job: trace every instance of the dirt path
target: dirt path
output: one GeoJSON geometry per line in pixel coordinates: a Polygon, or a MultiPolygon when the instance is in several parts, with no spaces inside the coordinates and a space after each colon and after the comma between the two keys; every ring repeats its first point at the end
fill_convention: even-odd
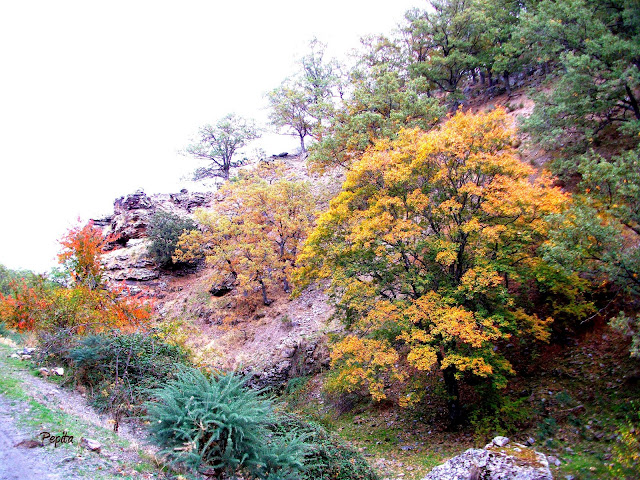
{"type": "Polygon", "coordinates": [[[153,457],[156,449],[148,444],[144,431],[139,425],[122,423],[117,434],[113,430],[109,418],[96,412],[79,393],[67,390],[54,383],[30,374],[25,364],[7,358],[11,351],[3,345],[0,349],[0,480],[79,480],[84,479],[99,480],[167,478],[154,464],[153,457]],[[57,447],[47,442],[42,446],[31,448],[15,447],[21,441],[40,440],[43,431],[47,431],[54,435],[61,435],[65,432],[74,437],[72,441],[57,447]],[[81,437],[97,440],[102,446],[99,452],[89,450],[81,446],[81,437]]]}
{"type": "MultiPolygon", "coordinates": [[[[94,426],[112,430],[113,424],[109,416],[98,414],[87,402],[86,398],[79,393],[65,388],[39,377],[35,377],[24,371],[16,371],[13,376],[21,380],[33,399],[44,404],[51,405],[67,414],[78,417],[94,426]]],[[[148,443],[144,430],[138,423],[124,421],[119,425],[118,436],[130,442],[133,447],[141,447],[150,453],[156,452],[155,448],[148,443]]]]}
{"type": "Polygon", "coordinates": [[[25,438],[16,425],[13,416],[13,407],[7,399],[0,395],[0,479],[5,480],[50,479],[61,479],[60,475],[51,472],[50,465],[47,458],[37,449],[25,449],[14,446],[25,438]]]}

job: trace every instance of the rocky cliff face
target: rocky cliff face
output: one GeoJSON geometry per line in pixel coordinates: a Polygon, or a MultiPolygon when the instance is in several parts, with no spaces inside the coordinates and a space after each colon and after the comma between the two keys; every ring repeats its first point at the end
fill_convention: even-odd
{"type": "Polygon", "coordinates": [[[157,320],[182,322],[189,346],[198,354],[198,362],[217,368],[240,369],[249,377],[249,384],[255,387],[281,389],[292,376],[310,375],[327,368],[329,360],[327,345],[327,333],[339,330],[339,326],[329,320],[334,309],[329,306],[327,295],[319,288],[309,288],[298,298],[292,299],[284,292],[273,292],[274,302],[269,306],[260,306],[257,312],[246,308],[246,299],[240,297],[233,299],[233,284],[225,288],[211,284],[209,268],[204,263],[190,270],[168,271],[160,269],[148,253],[149,240],[147,230],[152,215],[159,210],[190,217],[197,207],[209,208],[216,199],[214,192],[202,193],[184,191],[174,194],[148,195],[141,191],[119,198],[114,203],[114,213],[106,218],[94,220],[94,225],[101,227],[109,242],[102,257],[106,279],[114,283],[126,282],[132,294],[143,292],[145,296],[153,297],[157,320]],[[232,323],[221,321],[228,317],[235,317],[232,323]]]}
{"type": "Polygon", "coordinates": [[[107,280],[118,282],[124,281],[132,287],[134,292],[141,287],[162,287],[158,280],[162,273],[147,252],[149,241],[147,237],[147,229],[151,217],[158,209],[185,216],[191,215],[197,207],[209,207],[213,198],[213,193],[190,192],[184,190],[174,194],[158,194],[150,196],[141,191],[116,199],[114,203],[114,213],[106,218],[94,220],[94,225],[102,227],[104,235],[109,239],[103,258],[107,280]]]}

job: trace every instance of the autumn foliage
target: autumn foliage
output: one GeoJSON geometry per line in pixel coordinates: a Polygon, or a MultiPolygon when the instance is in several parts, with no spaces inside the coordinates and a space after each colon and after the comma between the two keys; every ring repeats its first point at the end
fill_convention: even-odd
{"type": "Polygon", "coordinates": [[[42,277],[28,283],[16,281],[11,284],[10,293],[5,296],[0,295],[0,318],[10,326],[19,330],[57,332],[63,329],[79,334],[104,331],[115,328],[127,331],[132,331],[144,325],[150,317],[151,312],[148,300],[141,296],[131,296],[125,286],[115,286],[108,289],[102,280],[102,267],[100,261],[101,248],[104,242],[101,231],[89,223],[85,226],[72,228],[60,241],[63,248],[58,257],[70,282],[69,287],[63,287],[42,277]]]}
{"type": "Polygon", "coordinates": [[[93,226],[92,222],[89,222],[85,225],[72,228],[64,235],[60,241],[62,249],[58,256],[59,263],[63,265],[65,270],[71,278],[74,284],[79,285],[85,285],[91,289],[96,287],[101,283],[102,277],[102,270],[100,262],[100,256],[105,242],[101,230],[93,226]]]}
{"type": "MultiPolygon", "coordinates": [[[[532,168],[520,162],[510,146],[514,134],[503,110],[483,114],[457,113],[440,128],[426,133],[418,129],[401,131],[396,141],[379,140],[349,171],[342,190],[309,237],[300,256],[297,277],[301,286],[314,279],[327,278],[351,333],[333,348],[332,362],[339,372],[333,379],[334,386],[349,391],[366,389],[377,401],[386,397],[384,385],[420,372],[428,374],[440,372],[446,385],[451,419],[456,422],[460,415],[458,382],[465,378],[480,378],[497,388],[504,387],[512,368],[499,349],[500,342],[509,339],[547,340],[551,318],[541,318],[518,306],[510,287],[542,262],[536,250],[545,241],[549,227],[545,215],[560,212],[569,198],[551,185],[551,179],[545,175],[535,176],[532,168]]],[[[419,399],[421,392],[408,389],[399,401],[406,404],[419,399]]]]}
{"type": "Polygon", "coordinates": [[[243,175],[238,181],[226,184],[219,191],[220,202],[211,210],[197,210],[194,216],[202,228],[184,234],[178,244],[174,258],[181,261],[188,261],[203,256],[214,269],[214,282],[232,281],[237,290],[246,294],[259,291],[265,304],[269,304],[268,291],[278,286],[289,292],[289,279],[301,244],[310,228],[313,217],[313,198],[307,184],[282,178],[276,180],[269,169],[261,168],[255,172],[243,175]]]}

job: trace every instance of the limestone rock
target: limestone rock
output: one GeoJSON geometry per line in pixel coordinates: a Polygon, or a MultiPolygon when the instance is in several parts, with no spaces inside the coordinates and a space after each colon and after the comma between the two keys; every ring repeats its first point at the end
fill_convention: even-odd
{"type": "Polygon", "coordinates": [[[505,446],[510,442],[509,438],[502,436],[496,436],[492,441],[493,444],[499,447],[503,447],[505,446]]]}
{"type": "Polygon", "coordinates": [[[98,442],[98,441],[82,437],[80,442],[80,446],[95,452],[100,453],[102,445],[98,442]]]}
{"type": "Polygon", "coordinates": [[[107,276],[110,280],[117,281],[129,280],[138,281],[147,281],[159,278],[159,272],[153,261],[148,253],[149,240],[142,239],[129,241],[126,247],[106,253],[102,255],[102,262],[107,276]]]}
{"type": "Polygon", "coordinates": [[[547,459],[544,454],[535,451],[517,443],[510,443],[506,437],[498,437],[483,449],[470,449],[461,454],[434,468],[423,480],[468,480],[474,477],[486,480],[553,480],[547,459]]]}
{"type": "Polygon", "coordinates": [[[148,282],[159,278],[160,274],[158,266],[155,262],[147,253],[149,241],[147,231],[151,217],[156,211],[160,210],[183,216],[190,216],[196,208],[210,206],[213,198],[213,193],[189,192],[184,188],[179,193],[167,194],[147,195],[141,190],[129,195],[121,197],[115,200],[113,214],[101,219],[93,220],[94,225],[101,227],[104,235],[108,240],[102,260],[105,267],[105,275],[108,280],[114,282],[148,282]]]}

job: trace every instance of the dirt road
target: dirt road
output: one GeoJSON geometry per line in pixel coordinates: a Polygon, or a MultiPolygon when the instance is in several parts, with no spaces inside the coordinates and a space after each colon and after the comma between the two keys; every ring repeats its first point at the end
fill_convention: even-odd
{"type": "Polygon", "coordinates": [[[25,439],[16,425],[14,418],[15,407],[7,399],[0,395],[0,479],[5,480],[62,479],[59,473],[51,472],[51,457],[41,448],[20,448],[14,446],[25,439]]]}

